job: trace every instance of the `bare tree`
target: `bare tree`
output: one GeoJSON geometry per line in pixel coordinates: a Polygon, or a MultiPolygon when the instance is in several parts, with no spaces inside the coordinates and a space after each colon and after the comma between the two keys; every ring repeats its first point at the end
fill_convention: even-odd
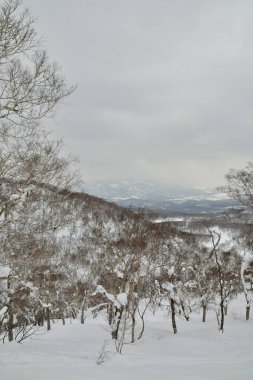
{"type": "Polygon", "coordinates": [[[244,257],[242,261],[241,272],[241,278],[243,286],[246,303],[246,320],[249,320],[250,314],[250,307],[252,298],[253,290],[253,258],[251,254],[250,256],[246,257],[244,257]]]}
{"type": "Polygon", "coordinates": [[[212,249],[210,253],[210,259],[214,260],[213,274],[212,275],[217,278],[217,293],[219,297],[220,320],[218,319],[219,326],[219,330],[223,332],[224,328],[225,319],[227,304],[228,300],[232,298],[236,294],[241,291],[240,273],[241,259],[239,255],[232,250],[227,251],[222,249],[222,245],[220,243],[221,238],[221,234],[214,230],[208,229],[211,239],[212,249]]]}
{"type": "Polygon", "coordinates": [[[218,188],[223,192],[243,206],[253,208],[253,163],[249,162],[245,168],[240,170],[232,169],[225,175],[226,185],[218,188]]]}
{"type": "Polygon", "coordinates": [[[0,5],[0,119],[19,125],[32,121],[36,123],[44,116],[49,115],[59,101],[74,90],[74,86],[68,86],[60,72],[59,66],[55,63],[50,63],[46,51],[41,48],[41,42],[34,28],[34,20],[30,15],[28,9],[22,9],[22,0],[8,0],[0,5]]]}
{"type": "Polygon", "coordinates": [[[46,133],[38,128],[39,122],[43,117],[52,116],[57,104],[74,90],[74,86],[68,86],[56,63],[51,63],[34,28],[34,21],[28,10],[24,9],[20,0],[8,0],[0,4],[0,238],[2,249],[0,253],[0,263],[11,269],[5,291],[8,296],[0,299],[0,306],[4,307],[8,322],[6,326],[0,327],[6,331],[10,341],[16,338],[17,329],[22,332],[22,336],[26,336],[26,327],[38,320],[38,312],[46,319],[50,328],[51,300],[59,304],[61,300],[57,296],[57,287],[62,275],[58,267],[47,268],[45,263],[50,266],[50,259],[59,248],[55,231],[69,223],[71,219],[70,204],[65,202],[69,191],[78,179],[77,173],[71,169],[75,160],[71,157],[63,157],[61,153],[62,141],[50,141],[46,133]],[[41,307],[40,302],[48,307],[41,307]],[[24,285],[31,283],[31,287],[24,285]]]}
{"type": "MultiPolygon", "coordinates": [[[[233,199],[243,207],[252,211],[253,207],[253,162],[249,162],[245,168],[239,170],[231,169],[225,176],[226,181],[226,185],[219,189],[233,199]]],[[[242,261],[241,274],[241,278],[245,296],[246,302],[246,320],[248,320],[250,315],[250,306],[252,295],[252,252],[253,248],[252,233],[252,221],[250,215],[250,219],[247,227],[241,231],[241,238],[240,245],[243,244],[246,249],[247,254],[244,257],[242,261]]]]}

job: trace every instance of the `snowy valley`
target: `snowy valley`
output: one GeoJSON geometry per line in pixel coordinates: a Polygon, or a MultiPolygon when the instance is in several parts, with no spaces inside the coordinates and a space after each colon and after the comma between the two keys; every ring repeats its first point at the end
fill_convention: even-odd
{"type": "Polygon", "coordinates": [[[215,189],[205,189],[177,186],[165,182],[153,181],[133,181],[129,180],[121,181],[108,181],[87,181],[82,183],[81,190],[93,195],[103,198],[109,201],[125,207],[141,208],[155,211],[166,214],[167,212],[186,213],[194,213],[221,212],[238,205],[219,191],[215,189]]]}

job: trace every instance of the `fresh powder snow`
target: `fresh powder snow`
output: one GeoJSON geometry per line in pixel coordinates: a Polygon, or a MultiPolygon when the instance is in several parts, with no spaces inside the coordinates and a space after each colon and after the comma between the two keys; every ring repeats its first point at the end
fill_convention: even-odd
{"type": "MultiPolygon", "coordinates": [[[[85,324],[81,325],[79,320],[67,320],[65,327],[59,322],[55,322],[51,331],[47,332],[42,329],[21,344],[15,342],[2,344],[0,348],[0,379],[7,380],[81,380],[85,379],[92,380],[169,380],[251,380],[253,371],[253,346],[252,342],[253,330],[252,320],[246,321],[244,316],[245,300],[242,294],[229,305],[224,334],[218,331],[215,313],[208,310],[207,323],[202,323],[200,314],[192,312],[190,321],[178,318],[178,333],[174,336],[167,310],[159,309],[155,315],[149,312],[146,318],[146,328],[145,333],[141,340],[131,345],[126,344],[121,355],[115,352],[115,347],[104,315],[100,315],[95,320],[89,312],[85,324]],[[102,351],[103,361],[99,364],[98,358],[102,351]]],[[[119,297],[122,302],[125,296],[119,297]]]]}

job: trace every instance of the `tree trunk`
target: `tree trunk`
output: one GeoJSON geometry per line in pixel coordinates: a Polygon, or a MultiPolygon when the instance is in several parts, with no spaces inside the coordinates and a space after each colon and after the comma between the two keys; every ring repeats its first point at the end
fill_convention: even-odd
{"type": "MultiPolygon", "coordinates": [[[[9,342],[13,341],[13,330],[14,322],[13,309],[12,302],[13,304],[11,297],[11,293],[9,293],[10,297],[10,299],[8,307],[8,338],[9,342]]],[[[11,286],[11,278],[12,277],[8,276],[7,285],[7,289],[10,290],[11,286]]]]}
{"type": "Polygon", "coordinates": [[[8,338],[9,342],[13,341],[13,327],[14,319],[12,310],[12,306],[10,305],[9,304],[8,311],[8,338]]]}
{"type": "Polygon", "coordinates": [[[170,299],[171,311],[172,325],[174,334],[178,333],[177,332],[177,329],[175,315],[175,302],[172,298],[170,299]]]}
{"type": "Polygon", "coordinates": [[[118,338],[118,333],[119,329],[122,316],[124,308],[125,307],[121,306],[120,309],[116,308],[114,319],[117,321],[116,324],[115,328],[112,332],[112,339],[117,340],[118,338]],[[119,314],[118,316],[116,315],[119,314]]]}
{"type": "Polygon", "coordinates": [[[249,320],[250,312],[250,307],[249,303],[247,303],[246,310],[246,320],[249,320]]]}
{"type": "Polygon", "coordinates": [[[85,319],[84,314],[85,316],[85,303],[83,302],[81,310],[81,324],[84,324],[85,319]]]}
{"type": "Polygon", "coordinates": [[[135,319],[135,315],[134,313],[130,316],[132,317],[132,321],[131,334],[131,343],[134,343],[135,339],[135,321],[136,323],[135,319]]]}
{"type": "Polygon", "coordinates": [[[39,317],[38,318],[38,326],[44,326],[44,312],[45,311],[41,312],[39,317]]]}
{"type": "Polygon", "coordinates": [[[141,339],[142,336],[144,332],[145,327],[144,316],[144,315],[141,316],[142,324],[142,328],[140,333],[138,337],[138,340],[141,339]]]}
{"type": "Polygon", "coordinates": [[[111,303],[110,302],[107,306],[107,310],[108,318],[109,325],[111,325],[113,320],[113,308],[111,303]]]}
{"type": "Polygon", "coordinates": [[[220,329],[223,333],[224,330],[224,321],[225,317],[224,306],[224,302],[225,301],[221,300],[220,305],[221,314],[220,329]]]}
{"type": "MultiPolygon", "coordinates": [[[[140,333],[138,337],[138,340],[141,339],[142,336],[144,332],[145,327],[144,316],[147,309],[151,302],[151,300],[149,300],[149,301],[146,305],[144,310],[142,314],[141,314],[138,309],[139,315],[140,316],[142,323],[142,328],[140,333]]],[[[153,311],[154,313],[154,310],[153,311]]]]}
{"type": "Polygon", "coordinates": [[[47,328],[48,331],[51,330],[50,315],[50,307],[46,307],[46,314],[47,328]]]}
{"type": "Polygon", "coordinates": [[[206,313],[207,307],[204,303],[203,305],[203,311],[202,318],[202,322],[206,322],[206,313]]]}
{"type": "Polygon", "coordinates": [[[180,302],[183,314],[187,322],[188,320],[189,322],[189,317],[186,313],[186,309],[183,301],[180,302]]]}

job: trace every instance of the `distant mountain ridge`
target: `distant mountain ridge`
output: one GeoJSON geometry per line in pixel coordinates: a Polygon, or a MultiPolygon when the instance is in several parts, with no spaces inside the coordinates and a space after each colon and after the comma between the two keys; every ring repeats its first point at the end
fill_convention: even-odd
{"type": "Polygon", "coordinates": [[[177,186],[162,182],[122,181],[88,181],[83,183],[82,190],[88,193],[125,207],[146,208],[156,211],[164,212],[168,211],[190,213],[221,212],[227,209],[235,206],[235,203],[223,194],[214,189],[186,188],[188,187],[177,186]]]}

